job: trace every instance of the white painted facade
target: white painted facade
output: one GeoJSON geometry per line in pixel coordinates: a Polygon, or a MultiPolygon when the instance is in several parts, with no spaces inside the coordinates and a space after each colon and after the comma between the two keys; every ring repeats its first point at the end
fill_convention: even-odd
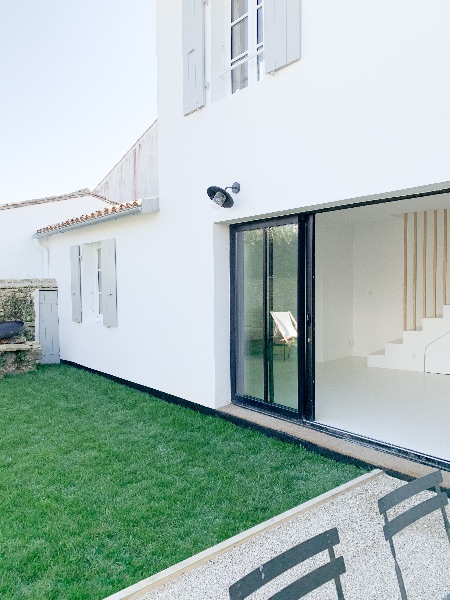
{"type": "Polygon", "coordinates": [[[158,183],[158,124],[156,120],[126,154],[94,189],[92,194],[104,197],[113,202],[120,203],[133,201],[138,199],[155,197],[159,196],[158,183]]]}
{"type": "MultiPolygon", "coordinates": [[[[446,0],[405,0],[364,3],[354,1],[304,0],[301,4],[301,59],[232,95],[229,75],[220,75],[227,67],[222,48],[227,43],[229,14],[225,0],[213,0],[205,5],[205,106],[187,116],[183,115],[182,0],[157,0],[158,106],[157,154],[154,150],[156,137],[146,139],[147,161],[137,167],[143,191],[137,191],[133,152],[129,153],[95,191],[117,202],[155,194],[160,196],[160,212],[98,224],[49,237],[50,275],[58,280],[60,298],[61,358],[212,408],[230,403],[230,224],[374,198],[396,196],[398,190],[435,190],[447,187],[450,174],[448,159],[450,80],[442,75],[448,71],[450,6],[446,0]],[[118,326],[108,328],[86,311],[80,324],[72,321],[70,295],[70,246],[79,245],[88,252],[91,245],[109,239],[116,240],[118,326]],[[206,193],[208,185],[229,186],[237,180],[242,188],[231,209],[211,210],[206,193]]],[[[326,245],[319,249],[317,259],[323,269],[317,282],[317,356],[319,363],[377,351],[402,326],[398,319],[398,279],[376,265],[389,260],[392,249],[402,245],[400,224],[383,211],[391,246],[381,243],[378,234],[361,222],[339,246],[348,263],[326,261],[326,245]],[[377,295],[371,297],[366,260],[371,260],[378,289],[392,284],[392,308],[381,326],[371,324],[373,336],[367,335],[367,313],[380,311],[385,302],[377,295]],[[340,320],[333,309],[325,289],[333,289],[347,313],[340,320]]],[[[327,243],[338,245],[342,236],[337,213],[329,213],[327,243]]]]}
{"type": "Polygon", "coordinates": [[[63,196],[54,201],[26,201],[22,203],[14,203],[11,208],[5,208],[5,205],[0,205],[0,279],[28,279],[48,277],[45,255],[45,240],[42,241],[43,250],[39,248],[32,237],[36,230],[49,224],[66,220],[78,215],[88,213],[105,208],[107,204],[95,197],[91,197],[88,190],[86,194],[74,197],[67,197],[63,196]]]}

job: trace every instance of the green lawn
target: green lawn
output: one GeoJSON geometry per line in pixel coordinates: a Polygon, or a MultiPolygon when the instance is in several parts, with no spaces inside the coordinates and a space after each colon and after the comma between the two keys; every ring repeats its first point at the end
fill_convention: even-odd
{"type": "Polygon", "coordinates": [[[0,385],[0,599],[100,599],[256,524],[362,474],[360,469],[328,460],[297,447],[236,426],[223,420],[164,402],[101,377],[66,366],[42,366],[34,373],[3,378],[0,385]]]}

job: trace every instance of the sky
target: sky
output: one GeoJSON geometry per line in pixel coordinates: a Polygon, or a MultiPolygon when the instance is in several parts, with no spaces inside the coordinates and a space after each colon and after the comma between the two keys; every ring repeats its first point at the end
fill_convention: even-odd
{"type": "Polygon", "coordinates": [[[156,67],[155,0],[0,0],[0,203],[11,202],[62,194],[84,188],[93,189],[104,177],[156,118],[156,67]]]}

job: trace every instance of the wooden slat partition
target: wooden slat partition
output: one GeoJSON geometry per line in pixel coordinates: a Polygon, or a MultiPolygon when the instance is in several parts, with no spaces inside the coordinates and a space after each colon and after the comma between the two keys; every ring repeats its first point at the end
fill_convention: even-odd
{"type": "Polygon", "coordinates": [[[436,309],[437,297],[437,210],[434,210],[434,235],[433,258],[433,318],[436,318],[437,313],[436,309]]]}
{"type": "Polygon", "coordinates": [[[414,214],[414,224],[413,259],[414,257],[413,264],[413,330],[416,331],[417,327],[417,211],[414,214]]]}
{"type": "Polygon", "coordinates": [[[410,213],[413,220],[410,224],[408,213],[403,214],[404,255],[403,274],[403,330],[407,331],[409,326],[413,331],[417,331],[420,324],[420,308],[418,304],[418,296],[422,290],[422,320],[429,316],[435,318],[442,313],[442,305],[447,305],[448,253],[448,209],[433,210],[423,212],[423,222],[419,223],[419,212],[410,213]],[[433,212],[433,224],[429,223],[428,213],[433,212]],[[421,267],[419,261],[419,252],[423,253],[421,267]],[[427,263],[431,259],[432,252],[432,271],[427,263]],[[441,273],[442,275],[442,296],[441,293],[441,273]],[[420,267],[422,271],[422,275],[418,272],[420,267]],[[432,308],[428,307],[431,300],[432,308]],[[419,316],[416,314],[419,308],[419,316]]]}
{"type": "Polygon", "coordinates": [[[424,211],[423,216],[423,284],[422,282],[423,289],[423,297],[422,308],[423,306],[422,314],[423,318],[426,318],[426,307],[427,297],[426,299],[427,291],[427,231],[427,213],[428,212],[424,211]]]}
{"type": "Polygon", "coordinates": [[[444,209],[443,235],[443,305],[445,306],[447,303],[447,255],[448,233],[447,229],[448,225],[448,220],[447,209],[444,209]]]}
{"type": "Polygon", "coordinates": [[[408,215],[406,212],[404,215],[404,279],[403,302],[403,331],[407,331],[407,279],[408,281],[407,272],[407,252],[408,222],[408,215]]]}

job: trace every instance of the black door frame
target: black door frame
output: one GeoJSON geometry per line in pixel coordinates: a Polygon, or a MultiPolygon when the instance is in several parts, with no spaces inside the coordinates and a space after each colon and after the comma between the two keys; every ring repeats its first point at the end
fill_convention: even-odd
{"type": "Polygon", "coordinates": [[[314,407],[314,371],[315,367],[314,352],[314,284],[315,280],[314,263],[314,213],[298,214],[230,225],[230,236],[231,294],[230,302],[231,360],[231,399],[233,403],[252,408],[264,412],[268,411],[294,421],[313,421],[315,412],[314,407]],[[297,410],[246,396],[238,395],[237,390],[237,346],[239,331],[239,298],[242,267],[240,260],[243,251],[238,248],[238,232],[246,230],[262,229],[264,233],[263,266],[263,280],[264,346],[264,399],[269,397],[268,357],[267,305],[268,293],[267,236],[265,232],[268,228],[287,224],[298,224],[298,284],[297,288],[298,356],[298,406],[297,410]]]}
{"type": "MultiPolygon", "coordinates": [[[[316,422],[315,418],[314,379],[314,357],[313,350],[309,352],[305,367],[305,384],[307,388],[304,395],[306,407],[303,420],[298,414],[290,412],[281,416],[291,420],[301,421],[303,425],[313,430],[322,432],[337,438],[358,443],[377,450],[439,469],[450,471],[450,461],[376,440],[354,433],[316,422]]],[[[315,275],[314,252],[314,214],[361,208],[369,206],[442,195],[450,193],[450,187],[437,188],[408,193],[388,194],[368,200],[363,200],[350,202],[336,206],[328,206],[296,215],[307,220],[307,230],[305,248],[306,275],[305,279],[309,280],[307,302],[311,309],[311,314],[309,327],[310,339],[314,341],[314,291],[315,275]]],[[[275,408],[262,402],[252,402],[250,398],[241,403],[235,396],[236,385],[235,372],[236,357],[235,352],[235,335],[236,311],[235,298],[236,254],[234,226],[231,225],[230,263],[231,267],[231,357],[232,403],[246,405],[259,412],[270,414],[275,412],[275,408]]],[[[256,228],[265,221],[250,221],[244,224],[256,228]]],[[[269,221],[276,223],[277,217],[269,221]]]]}

